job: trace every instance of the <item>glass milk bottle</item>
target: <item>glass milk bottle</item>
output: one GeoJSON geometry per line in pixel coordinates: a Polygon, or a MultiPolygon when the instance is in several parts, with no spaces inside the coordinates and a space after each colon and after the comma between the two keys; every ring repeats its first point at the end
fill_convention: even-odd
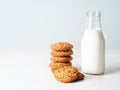
{"type": "Polygon", "coordinates": [[[103,33],[101,26],[101,12],[97,11],[89,11],[87,14],[87,25],[82,39],[81,44],[81,69],[84,73],[89,74],[104,74],[105,68],[105,41],[103,33]]]}

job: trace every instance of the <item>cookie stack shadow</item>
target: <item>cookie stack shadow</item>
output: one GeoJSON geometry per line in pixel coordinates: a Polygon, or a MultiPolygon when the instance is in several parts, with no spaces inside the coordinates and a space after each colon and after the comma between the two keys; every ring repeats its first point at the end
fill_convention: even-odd
{"type": "Polygon", "coordinates": [[[71,55],[73,54],[73,49],[72,51],[73,45],[67,42],[58,42],[51,45],[51,57],[52,55],[51,59],[50,57],[51,61],[49,65],[53,74],[54,74],[54,76],[57,80],[65,83],[70,82],[72,82],[79,79],[80,80],[81,78],[81,81],[84,77],[84,75],[77,71],[79,70],[75,67],[73,67],[71,61],[73,58],[71,55]],[[71,73],[75,72],[76,74],[74,75],[71,73]]]}

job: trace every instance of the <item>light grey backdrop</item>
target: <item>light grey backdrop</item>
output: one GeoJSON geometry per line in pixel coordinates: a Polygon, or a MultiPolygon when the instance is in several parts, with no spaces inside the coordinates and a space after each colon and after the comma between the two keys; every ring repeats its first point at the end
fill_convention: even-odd
{"type": "Polygon", "coordinates": [[[100,10],[102,13],[102,25],[105,36],[106,42],[106,47],[109,49],[120,49],[120,0],[0,0],[0,50],[20,49],[24,48],[31,49],[37,48],[35,49],[48,49],[51,43],[53,43],[59,41],[66,41],[71,42],[74,46],[75,49],[80,49],[81,43],[81,38],[83,34],[86,22],[86,12],[89,10],[100,10]]]}

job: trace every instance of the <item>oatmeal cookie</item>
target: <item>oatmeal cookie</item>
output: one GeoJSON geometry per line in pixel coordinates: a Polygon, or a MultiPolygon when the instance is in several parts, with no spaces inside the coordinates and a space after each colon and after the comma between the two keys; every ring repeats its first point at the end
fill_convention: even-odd
{"type": "Polygon", "coordinates": [[[84,78],[84,74],[83,74],[80,72],[78,72],[78,79],[76,80],[83,80],[84,78]]]}
{"type": "Polygon", "coordinates": [[[67,42],[57,42],[53,44],[52,43],[51,48],[52,50],[61,51],[61,50],[64,51],[69,50],[73,48],[73,45],[67,42]]]}
{"type": "Polygon", "coordinates": [[[53,70],[57,69],[61,67],[67,66],[71,66],[73,64],[71,62],[63,63],[55,62],[51,62],[49,65],[52,69],[53,70]]]}
{"type": "Polygon", "coordinates": [[[56,56],[69,56],[73,54],[73,51],[71,50],[64,51],[60,51],[52,50],[51,53],[51,55],[56,56]]]}
{"type": "Polygon", "coordinates": [[[52,55],[51,60],[55,62],[59,62],[63,63],[70,62],[73,58],[70,56],[61,56],[57,57],[53,56],[52,55]]]}
{"type": "Polygon", "coordinates": [[[69,83],[77,80],[78,78],[78,69],[76,67],[70,66],[65,66],[63,67],[62,67],[58,69],[57,68],[54,72],[54,76],[56,79],[57,80],[64,83],[69,83]]]}

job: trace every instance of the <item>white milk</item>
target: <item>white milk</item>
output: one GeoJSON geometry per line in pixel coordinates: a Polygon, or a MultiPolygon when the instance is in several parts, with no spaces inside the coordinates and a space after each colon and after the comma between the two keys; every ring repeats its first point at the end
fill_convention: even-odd
{"type": "Polygon", "coordinates": [[[102,30],[96,29],[91,30],[93,29],[86,29],[82,39],[81,46],[81,69],[84,73],[91,74],[103,74],[105,69],[105,42],[102,30]]]}

